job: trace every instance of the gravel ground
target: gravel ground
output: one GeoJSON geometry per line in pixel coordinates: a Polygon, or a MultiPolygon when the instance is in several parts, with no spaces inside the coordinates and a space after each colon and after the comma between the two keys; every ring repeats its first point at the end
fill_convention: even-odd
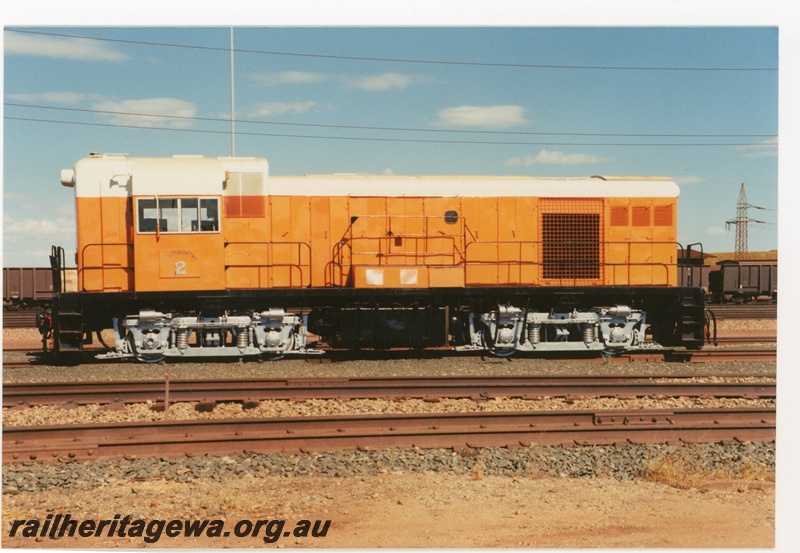
{"type": "MultiPolygon", "coordinates": [[[[560,375],[646,374],[661,375],[761,375],[775,377],[777,363],[770,361],[766,362],[650,363],[612,363],[553,360],[519,357],[507,360],[469,356],[444,355],[438,358],[401,358],[377,360],[363,359],[326,363],[315,360],[286,359],[276,362],[245,361],[241,363],[233,361],[182,363],[168,363],[153,365],[130,362],[102,363],[89,363],[78,366],[53,366],[45,365],[3,370],[3,382],[50,382],[80,380],[93,381],[124,380],[161,380],[169,372],[172,379],[274,378],[341,377],[341,378],[411,376],[560,375]]],[[[10,362],[15,360],[5,353],[4,359],[10,362]]]]}
{"type": "Polygon", "coordinates": [[[480,476],[576,478],[609,477],[618,480],[630,480],[647,476],[649,463],[667,457],[691,462],[692,470],[710,475],[723,470],[727,477],[760,469],[762,474],[773,472],[775,465],[775,443],[746,443],[733,445],[701,444],[686,446],[646,445],[577,447],[537,446],[516,449],[485,448],[457,451],[438,449],[397,449],[374,451],[343,451],[327,453],[289,454],[246,454],[218,457],[125,459],[47,464],[25,463],[3,465],[3,494],[77,489],[88,490],[122,480],[140,480],[160,479],[177,482],[189,482],[199,479],[222,481],[248,476],[263,477],[272,476],[295,477],[314,476],[337,477],[371,476],[393,472],[420,473],[430,472],[480,476]]]}
{"type": "MultiPolygon", "coordinates": [[[[84,520],[123,512],[148,520],[167,517],[188,518],[330,518],[336,525],[324,547],[774,547],[774,490],[776,447],[774,443],[738,444],[648,445],[494,448],[466,449],[401,449],[294,454],[239,453],[221,457],[160,458],[4,464],[2,472],[4,531],[12,519],[43,518],[46,513],[69,512],[84,520]],[[722,492],[708,485],[722,484],[722,492]]],[[[776,374],[775,362],[611,364],[517,358],[510,361],[472,356],[413,357],[326,363],[316,361],[171,363],[148,366],[125,362],[64,367],[40,366],[3,370],[3,382],[90,380],[162,379],[167,371],[173,378],[271,378],[464,375],[672,374],[704,376],[703,380],[747,380],[743,374],[770,381],[776,374]]],[[[545,398],[538,400],[500,398],[479,402],[460,400],[389,402],[384,400],[265,402],[246,412],[237,404],[222,404],[210,413],[198,413],[192,403],[171,405],[172,418],[323,415],[333,413],[578,409],[774,405],[770,400],[709,400],[694,398],[585,399],[545,398]]],[[[115,420],[119,417],[163,418],[144,403],[116,413],[93,405],[65,411],[44,407],[3,411],[3,425],[115,420]]],[[[132,548],[143,544],[121,539],[32,543],[31,539],[4,540],[5,547],[132,548]]],[[[173,546],[200,548],[241,547],[245,541],[175,542],[173,546]]],[[[4,343],[28,339],[18,329],[3,330],[4,343]]],[[[765,325],[743,320],[738,331],[765,330],[765,325]]],[[[4,361],[24,360],[24,355],[4,352],[4,361]]],[[[300,539],[289,547],[309,547],[300,539]]]]}
{"type": "MultiPolygon", "coordinates": [[[[429,351],[422,354],[395,352],[392,359],[377,359],[378,353],[364,352],[362,359],[332,362],[327,359],[286,359],[275,362],[260,362],[256,360],[182,363],[172,362],[151,365],[125,361],[110,363],[99,363],[94,361],[91,354],[86,356],[86,363],[79,366],[54,366],[44,365],[3,370],[3,382],[33,382],[83,380],[144,380],[163,379],[166,372],[173,374],[172,379],[207,378],[279,378],[330,377],[488,375],[653,374],[741,375],[746,374],[775,376],[776,362],[646,363],[591,363],[566,360],[551,360],[522,356],[505,359],[429,351]]],[[[754,332],[768,333],[777,329],[777,320],[726,320],[719,322],[719,334],[754,332]]],[[[35,329],[3,329],[4,344],[38,342],[39,336],[35,329]]],[[[29,359],[25,352],[3,352],[4,362],[17,362],[29,359]]]]}
{"type": "MultiPolygon", "coordinates": [[[[444,399],[434,402],[418,399],[396,401],[365,399],[347,401],[314,399],[297,402],[287,401],[262,401],[256,408],[244,409],[240,403],[226,403],[218,405],[210,412],[198,411],[196,402],[177,403],[169,406],[169,420],[290,417],[374,414],[486,412],[517,411],[637,409],[733,408],[738,407],[775,407],[775,400],[768,399],[721,398],[717,399],[695,398],[634,398],[628,399],[606,398],[564,398],[554,397],[535,400],[525,400],[517,398],[495,398],[485,401],[475,401],[468,399],[444,399]]],[[[50,424],[99,423],[164,420],[164,413],[152,409],[153,404],[127,404],[124,410],[108,410],[98,405],[82,406],[67,410],[57,406],[37,406],[16,410],[12,408],[3,410],[3,426],[25,426],[50,424]]]]}

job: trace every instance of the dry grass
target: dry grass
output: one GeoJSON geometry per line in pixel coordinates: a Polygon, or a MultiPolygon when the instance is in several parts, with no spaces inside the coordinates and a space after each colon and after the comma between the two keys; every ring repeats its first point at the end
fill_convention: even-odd
{"type": "Polygon", "coordinates": [[[775,478],[775,471],[767,467],[749,462],[745,462],[738,468],[728,467],[711,470],[703,469],[698,460],[685,457],[675,452],[669,452],[648,461],[644,478],[648,481],[660,483],[680,489],[689,489],[696,488],[711,481],[723,481],[730,480],[744,483],[757,481],[774,482],[775,478]]]}
{"type": "Polygon", "coordinates": [[[474,480],[483,480],[484,476],[484,469],[485,463],[483,453],[476,459],[471,472],[471,478],[474,480]]]}
{"type": "Polygon", "coordinates": [[[234,490],[226,493],[219,497],[218,504],[219,509],[226,512],[234,512],[252,514],[266,512],[271,506],[265,504],[258,496],[248,492],[234,490]]]}

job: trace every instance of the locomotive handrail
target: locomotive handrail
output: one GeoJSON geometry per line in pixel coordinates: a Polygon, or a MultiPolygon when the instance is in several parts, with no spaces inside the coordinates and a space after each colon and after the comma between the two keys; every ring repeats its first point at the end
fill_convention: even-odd
{"type": "MultiPolygon", "coordinates": [[[[604,268],[612,268],[621,267],[626,269],[629,275],[631,267],[646,267],[663,269],[668,278],[665,281],[666,285],[670,285],[669,274],[670,266],[664,263],[603,263],[604,268]]],[[[525,261],[521,262],[511,261],[474,261],[469,263],[466,267],[473,266],[485,266],[489,267],[508,266],[516,265],[522,267],[529,267],[544,266],[544,262],[534,261],[525,261]]],[[[600,281],[602,278],[584,277],[553,277],[551,278],[538,278],[537,281],[541,286],[541,282],[554,281],[558,281],[559,285],[564,285],[565,282],[570,282],[574,285],[579,285],[579,283],[588,281],[593,282],[600,281]]],[[[586,266],[590,264],[571,263],[570,267],[586,266]]],[[[516,279],[520,282],[510,282],[507,284],[522,284],[522,279],[516,279]]],[[[615,278],[611,285],[621,285],[615,278]]],[[[630,281],[629,277],[623,284],[628,285],[630,281]]],[[[637,286],[645,286],[646,284],[638,283],[637,286]]]]}
{"type": "Polygon", "coordinates": [[[453,236],[432,236],[437,239],[452,239],[453,247],[451,251],[419,251],[393,252],[380,250],[376,251],[353,251],[352,241],[359,240],[388,240],[400,237],[405,237],[405,235],[396,235],[389,237],[355,237],[351,240],[342,240],[333,245],[331,260],[327,265],[329,269],[329,282],[335,286],[345,286],[349,276],[349,269],[353,264],[353,256],[375,256],[377,263],[370,263],[370,266],[389,266],[388,258],[411,258],[416,261],[422,258],[451,257],[450,263],[436,263],[436,266],[445,266],[452,267],[463,266],[464,260],[464,255],[457,247],[453,236]]]}
{"type": "Polygon", "coordinates": [[[678,258],[678,263],[680,267],[685,268],[685,272],[687,279],[686,285],[693,288],[695,277],[693,268],[698,268],[700,272],[700,278],[701,282],[697,285],[702,285],[702,272],[704,259],[702,243],[697,242],[697,243],[688,244],[685,250],[680,243],[676,243],[679,247],[683,255],[678,258]],[[698,257],[693,255],[694,250],[691,248],[694,246],[700,246],[698,257]]]}
{"type": "MultiPolygon", "coordinates": [[[[128,265],[106,264],[105,262],[101,265],[86,265],[85,262],[87,249],[97,247],[101,247],[101,258],[102,256],[102,249],[106,247],[113,247],[126,246],[133,249],[134,244],[129,242],[104,242],[102,243],[89,243],[81,250],[79,264],[78,262],[77,277],[82,292],[88,291],[85,285],[85,271],[123,270],[131,273],[135,271],[135,267],[128,265]]],[[[104,273],[101,272],[101,278],[103,278],[102,290],[105,290],[104,273]]]]}
{"type": "Polygon", "coordinates": [[[58,295],[62,292],[65,279],[65,253],[63,247],[53,245],[51,247],[50,262],[52,274],[53,290],[53,295],[58,295]]]}
{"type": "MultiPolygon", "coordinates": [[[[226,241],[224,246],[234,245],[261,246],[267,246],[267,263],[255,263],[251,264],[239,263],[225,264],[225,269],[232,268],[250,268],[267,269],[270,273],[274,268],[283,267],[287,267],[291,269],[289,273],[289,287],[311,287],[312,264],[311,247],[307,242],[297,241],[278,241],[260,242],[226,241]],[[273,246],[297,246],[297,263],[277,263],[273,262],[274,256],[273,246]],[[300,284],[295,286],[292,281],[292,275],[295,269],[298,271],[300,284]],[[303,257],[303,248],[307,249],[307,263],[302,263],[303,257]],[[308,272],[307,279],[303,268],[307,268],[308,272]]],[[[268,281],[274,275],[270,274],[268,281]]],[[[259,287],[260,283],[260,271],[259,273],[259,287]]]]}
{"type": "MultiPolygon", "coordinates": [[[[343,263],[343,248],[350,248],[349,243],[343,239],[336,243],[332,249],[331,261],[327,265],[330,270],[330,279],[329,281],[332,286],[342,286],[346,285],[344,270],[345,265],[352,265],[349,263],[347,264],[343,263]],[[334,271],[338,268],[339,272],[338,281],[335,277],[334,271]]],[[[352,259],[352,253],[349,258],[352,259]]]]}
{"type": "Polygon", "coordinates": [[[432,235],[428,236],[409,237],[409,235],[402,234],[383,237],[353,237],[349,242],[351,255],[372,255],[380,257],[415,257],[438,256],[449,256],[453,258],[453,266],[460,263],[454,259],[458,256],[463,262],[463,256],[457,246],[455,238],[459,237],[449,235],[441,236],[432,235]],[[442,240],[448,241],[452,244],[452,248],[446,250],[434,251],[427,249],[415,249],[407,251],[391,251],[391,241],[399,238],[401,239],[410,238],[416,242],[423,240],[427,243],[429,239],[442,240]],[[353,251],[352,243],[357,241],[364,241],[362,242],[374,241],[378,243],[379,249],[375,251],[365,250],[353,251]],[[385,250],[379,247],[386,241],[387,245],[385,250]]]}
{"type": "Polygon", "coordinates": [[[622,275],[618,276],[617,268],[625,268],[624,283],[631,283],[631,270],[635,267],[663,268],[665,274],[664,283],[671,286],[670,271],[670,264],[655,262],[631,262],[631,248],[637,246],[675,245],[672,241],[659,242],[651,241],[644,242],[583,240],[555,241],[529,240],[491,240],[481,241],[475,240],[465,244],[465,271],[471,266],[507,266],[509,269],[514,266],[520,267],[542,267],[537,272],[536,282],[556,281],[560,282],[604,281],[610,269],[612,277],[612,285],[622,280],[622,275]],[[539,253],[543,246],[572,245],[582,245],[597,246],[597,260],[560,260],[556,263],[541,261],[539,253]],[[597,267],[597,276],[561,276],[545,277],[542,273],[546,265],[556,265],[569,268],[597,267]],[[476,246],[497,246],[497,259],[483,261],[470,259],[469,249],[476,246]],[[626,255],[627,261],[623,263],[612,263],[603,260],[607,246],[624,245],[627,249],[626,255]],[[500,259],[499,245],[518,245],[518,258],[505,260],[500,259]],[[533,247],[529,261],[523,259],[522,250],[525,245],[533,247]]]}
{"type": "MultiPolygon", "coordinates": [[[[530,282],[539,282],[556,281],[560,283],[570,282],[574,283],[603,281],[610,276],[612,286],[619,283],[628,284],[632,281],[634,268],[650,268],[664,273],[662,279],[666,286],[676,284],[670,276],[672,264],[660,262],[631,262],[632,250],[639,246],[644,246],[650,248],[654,246],[675,245],[673,241],[606,241],[600,242],[592,240],[553,241],[531,240],[473,240],[466,243],[462,254],[454,244],[453,256],[458,253],[459,259],[453,258],[452,266],[463,265],[465,272],[471,267],[506,267],[507,272],[513,267],[537,267],[536,276],[530,282]],[[554,263],[540,260],[539,253],[544,245],[551,246],[568,245],[584,245],[597,247],[597,260],[576,259],[560,260],[554,263]],[[543,269],[548,265],[568,269],[597,268],[597,275],[543,277],[543,269]],[[469,251],[482,246],[489,246],[497,248],[496,259],[484,260],[470,259],[469,251]],[[607,248],[622,244],[626,249],[624,262],[611,262],[603,261],[607,248]],[[500,246],[516,246],[516,253],[509,259],[501,259],[500,246]],[[523,256],[523,250],[526,246],[533,249],[528,256],[523,256]]],[[[329,264],[331,273],[331,284],[345,285],[346,276],[344,267],[353,266],[353,255],[373,255],[378,258],[376,265],[381,265],[380,261],[389,257],[425,257],[425,252],[399,252],[395,254],[385,251],[353,251],[352,242],[358,240],[386,240],[401,236],[395,235],[387,237],[354,237],[337,242],[333,248],[332,260],[329,264]],[[338,283],[334,277],[337,269],[339,270],[338,283]],[[346,263],[344,257],[350,257],[346,263]]],[[[430,256],[452,255],[449,252],[428,252],[430,256]]],[[[523,278],[509,279],[510,283],[522,283],[523,278]]],[[[435,238],[455,238],[455,236],[441,236],[431,235],[435,238]]]]}
{"type": "Polygon", "coordinates": [[[333,245],[331,259],[328,264],[330,283],[335,286],[344,286],[349,275],[348,268],[353,266],[353,256],[376,256],[379,265],[390,258],[415,258],[451,257],[450,266],[458,266],[464,263],[464,254],[458,246],[466,241],[466,224],[464,216],[454,216],[455,222],[446,222],[445,225],[457,225],[454,233],[434,232],[429,231],[429,221],[442,219],[443,215],[360,215],[351,217],[351,223],[340,240],[333,245]],[[385,234],[378,236],[353,236],[353,228],[358,221],[366,219],[381,219],[386,220],[385,234]],[[396,233],[392,230],[392,221],[397,219],[406,221],[419,220],[424,221],[424,232],[396,233]],[[413,250],[392,252],[392,242],[401,239],[414,240],[415,244],[413,250]],[[429,244],[435,240],[448,240],[451,244],[451,248],[438,251],[430,251],[429,244]],[[354,251],[354,243],[376,241],[378,250],[354,251]],[[334,274],[338,270],[339,275],[334,274]]]}

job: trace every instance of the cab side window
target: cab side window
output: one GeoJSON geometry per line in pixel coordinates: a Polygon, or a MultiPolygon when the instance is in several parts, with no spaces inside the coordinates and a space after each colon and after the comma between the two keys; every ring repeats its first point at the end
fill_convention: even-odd
{"type": "Polygon", "coordinates": [[[219,232],[219,198],[137,198],[137,227],[138,233],[192,233],[219,232]]]}
{"type": "Polygon", "coordinates": [[[218,200],[215,198],[211,199],[200,199],[200,231],[216,231],[219,229],[218,200]]]}
{"type": "Polygon", "coordinates": [[[143,233],[156,232],[157,224],[157,214],[156,199],[138,199],[138,232],[143,233]]]}
{"type": "Polygon", "coordinates": [[[180,219],[179,214],[179,199],[158,199],[160,220],[159,219],[160,232],[178,232],[180,228],[179,223],[180,219]]]}
{"type": "Polygon", "coordinates": [[[181,199],[181,206],[180,216],[181,222],[181,232],[198,232],[198,199],[181,199]]]}

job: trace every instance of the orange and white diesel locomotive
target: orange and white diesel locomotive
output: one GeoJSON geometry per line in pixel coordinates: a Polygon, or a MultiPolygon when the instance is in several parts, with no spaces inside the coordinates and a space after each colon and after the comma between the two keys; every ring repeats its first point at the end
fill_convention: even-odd
{"type": "MultiPolygon", "coordinates": [[[[453,346],[507,356],[517,351],[623,351],[645,347],[646,334],[661,345],[697,348],[703,344],[704,312],[702,289],[677,286],[676,247],[677,185],[669,179],[653,177],[601,177],[564,179],[517,177],[326,175],[269,177],[266,159],[231,157],[136,158],[125,155],[92,154],[61,174],[62,185],[74,188],[76,197],[78,292],[60,294],[53,308],[54,352],[80,351],[94,332],[113,327],[117,341],[104,358],[134,358],[144,361],[215,356],[308,354],[307,334],[311,332],[333,347],[372,348],[453,346]]],[[[63,254],[54,248],[53,267],[63,266],[63,254]]]]}

